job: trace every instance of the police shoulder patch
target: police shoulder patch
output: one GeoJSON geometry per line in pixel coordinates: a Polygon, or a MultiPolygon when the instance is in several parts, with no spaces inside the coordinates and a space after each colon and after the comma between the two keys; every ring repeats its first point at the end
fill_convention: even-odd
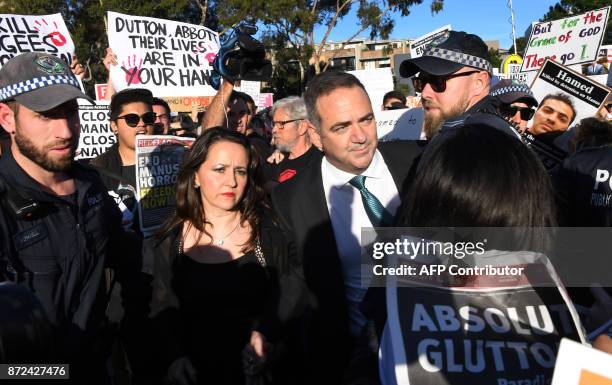
{"type": "Polygon", "coordinates": [[[37,57],[34,61],[38,69],[50,75],[57,75],[66,74],[67,68],[65,64],[61,59],[51,56],[43,56],[41,57],[37,57]]]}

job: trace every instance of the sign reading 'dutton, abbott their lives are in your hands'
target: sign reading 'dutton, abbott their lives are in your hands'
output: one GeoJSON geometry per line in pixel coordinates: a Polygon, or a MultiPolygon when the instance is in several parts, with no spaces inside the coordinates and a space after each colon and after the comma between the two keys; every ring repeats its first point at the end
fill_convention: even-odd
{"type": "Polygon", "coordinates": [[[60,13],[48,15],[38,15],[34,16],[28,15],[0,14],[0,67],[13,57],[25,52],[38,52],[47,53],[63,59],[66,63],[70,64],[74,55],[75,47],[61,15],[60,13]]]}
{"type": "Polygon", "coordinates": [[[108,34],[109,44],[118,58],[118,65],[111,67],[111,80],[116,91],[128,88],[147,88],[158,96],[211,96],[217,93],[210,85],[210,76],[212,72],[212,63],[219,49],[218,33],[202,26],[160,19],[127,15],[108,11],[108,34]]]}
{"type": "Polygon", "coordinates": [[[566,66],[595,61],[598,55],[598,51],[605,32],[610,6],[558,20],[533,24],[529,42],[523,55],[522,72],[538,70],[544,63],[547,57],[566,66]]]}
{"type": "Polygon", "coordinates": [[[610,91],[607,87],[592,80],[576,72],[549,59],[541,69],[531,87],[531,89],[536,99],[541,101],[547,95],[553,93],[561,93],[565,94],[571,98],[576,110],[576,116],[574,119],[574,124],[587,117],[594,116],[597,111],[605,101],[610,91]]]}

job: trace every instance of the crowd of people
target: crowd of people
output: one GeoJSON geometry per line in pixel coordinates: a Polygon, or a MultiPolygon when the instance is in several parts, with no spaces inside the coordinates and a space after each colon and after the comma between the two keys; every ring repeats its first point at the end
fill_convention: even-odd
{"type": "MultiPolygon", "coordinates": [[[[82,384],[396,384],[384,293],[364,283],[360,230],[373,227],[514,227],[535,230],[557,226],[610,226],[612,222],[612,128],[609,99],[598,115],[576,122],[576,109],[569,97],[554,93],[538,101],[527,85],[503,79],[493,85],[487,45],[477,35],[451,31],[446,39],[400,66],[401,77],[411,78],[424,112],[423,140],[379,142],[374,111],[406,108],[406,96],[394,90],[385,95],[382,106],[373,106],[364,85],[350,73],[330,70],[311,78],[303,94],[277,100],[266,114],[257,114],[254,101],[227,79],[188,135],[195,136],[177,173],[175,210],[156,234],[146,237],[139,225],[136,186],[136,135],[181,133],[172,128],[169,104],[146,89],[109,90],[110,126],[118,141],[107,152],[87,162],[74,162],[80,130],[77,97],[92,102],[75,81],[81,67],[39,52],[15,56],[0,69],[0,124],[4,130],[0,173],[0,363],[69,363],[71,382],[82,384]]],[[[586,318],[612,319],[610,289],[593,288],[586,318]]],[[[604,332],[591,340],[594,347],[612,354],[612,339],[604,332]]],[[[104,61],[107,68],[117,64],[111,50],[104,61]]]]}

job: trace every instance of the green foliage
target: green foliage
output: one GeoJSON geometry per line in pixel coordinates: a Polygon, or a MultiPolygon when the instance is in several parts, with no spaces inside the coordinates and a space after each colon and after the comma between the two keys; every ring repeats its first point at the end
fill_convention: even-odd
{"type": "MultiPolygon", "coordinates": [[[[569,16],[586,12],[592,10],[605,7],[610,5],[610,0],[561,0],[553,6],[549,7],[549,11],[539,21],[549,21],[564,18],[569,16]]],[[[612,43],[612,18],[608,15],[607,27],[602,44],[607,45],[612,43]]]]}
{"type": "Polygon", "coordinates": [[[502,59],[500,55],[498,50],[491,48],[490,47],[488,51],[489,61],[493,68],[499,68],[502,62],[502,59]]]}
{"type": "MultiPolygon", "coordinates": [[[[523,56],[526,46],[527,43],[525,37],[518,37],[517,39],[516,37],[517,53],[518,55],[523,56]]],[[[509,51],[512,55],[514,52],[514,44],[510,47],[509,51]]]]}

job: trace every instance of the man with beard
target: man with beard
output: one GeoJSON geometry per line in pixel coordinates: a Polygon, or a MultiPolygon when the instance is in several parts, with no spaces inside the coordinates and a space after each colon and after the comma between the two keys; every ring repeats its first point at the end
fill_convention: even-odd
{"type": "Polygon", "coordinates": [[[483,123],[494,127],[514,136],[518,135],[502,117],[498,116],[495,100],[489,96],[491,73],[491,65],[488,60],[488,50],[486,44],[478,36],[464,32],[450,31],[435,39],[421,57],[405,60],[400,67],[401,77],[411,77],[417,74],[412,80],[416,91],[420,93],[424,114],[424,129],[427,139],[431,139],[439,133],[445,136],[466,123],[483,123]]]}
{"type": "Polygon", "coordinates": [[[49,356],[49,363],[70,363],[70,377],[80,383],[99,384],[105,381],[104,350],[101,346],[106,303],[104,273],[105,265],[113,264],[116,253],[112,248],[119,245],[122,237],[120,212],[106,191],[96,172],[73,161],[79,138],[80,129],[77,97],[94,102],[81,92],[77,81],[66,63],[50,54],[26,53],[9,60],[0,71],[0,124],[11,137],[10,149],[0,160],[0,280],[10,280],[28,287],[36,294],[56,331],[56,351],[49,356]]]}
{"type": "Polygon", "coordinates": [[[308,119],[307,114],[306,106],[303,99],[297,96],[292,96],[279,100],[274,104],[271,111],[273,127],[273,131],[274,144],[278,150],[285,155],[284,159],[277,164],[270,165],[271,170],[270,177],[274,182],[282,183],[294,177],[310,164],[311,160],[320,152],[315,146],[313,146],[310,139],[309,130],[312,125],[308,119]]]}

